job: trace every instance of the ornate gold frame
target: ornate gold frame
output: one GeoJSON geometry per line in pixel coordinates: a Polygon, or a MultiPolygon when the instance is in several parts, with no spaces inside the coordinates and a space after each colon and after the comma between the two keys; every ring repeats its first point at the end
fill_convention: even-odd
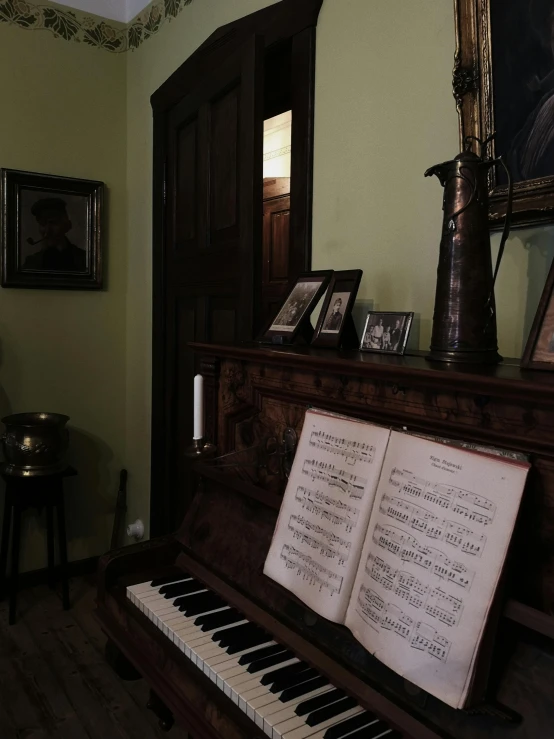
{"type": "MultiPolygon", "coordinates": [[[[460,143],[462,148],[466,136],[474,136],[483,139],[495,130],[493,98],[494,82],[493,78],[490,9],[490,0],[454,0],[456,31],[456,48],[453,75],[453,93],[456,100],[459,119],[460,143]]],[[[554,220],[554,176],[517,183],[514,187],[513,223],[517,225],[527,225],[554,220]]],[[[500,226],[506,213],[507,187],[496,185],[496,173],[492,167],[489,174],[490,190],[490,217],[492,225],[500,226]]],[[[491,154],[496,155],[493,141],[491,154]]]]}

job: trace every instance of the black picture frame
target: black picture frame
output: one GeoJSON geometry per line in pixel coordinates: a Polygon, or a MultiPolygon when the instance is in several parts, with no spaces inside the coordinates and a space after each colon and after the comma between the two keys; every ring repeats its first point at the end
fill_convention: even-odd
{"type": "Polygon", "coordinates": [[[550,269],[536,313],[520,364],[523,369],[536,369],[554,372],[554,263],[550,269]]]}
{"type": "Polygon", "coordinates": [[[302,272],[294,281],[275,318],[271,319],[258,339],[260,343],[281,344],[293,344],[300,335],[306,343],[310,343],[313,335],[313,329],[310,322],[310,315],[325,291],[333,275],[333,270],[302,272]]]}
{"type": "Polygon", "coordinates": [[[357,333],[352,318],[352,311],[363,274],[363,270],[350,270],[346,271],[334,271],[325,298],[316,326],[311,344],[317,347],[335,348],[339,347],[353,349],[358,347],[359,343],[357,333]],[[333,312],[333,307],[341,300],[338,312],[333,312]]]}
{"type": "Polygon", "coordinates": [[[366,320],[360,344],[360,351],[364,351],[385,354],[403,355],[405,351],[413,319],[414,312],[369,311],[366,320]],[[375,345],[369,345],[373,342],[368,332],[373,326],[377,325],[380,319],[383,330],[379,338],[384,346],[390,346],[391,348],[381,348],[375,345]],[[401,321],[400,329],[401,333],[399,341],[396,344],[396,349],[392,348],[395,344],[393,342],[393,333],[395,329],[397,321],[401,321]],[[385,340],[387,325],[389,328],[389,342],[385,340]],[[386,323],[386,316],[391,323],[386,323]]]}
{"type": "Polygon", "coordinates": [[[1,286],[6,287],[48,289],[82,289],[93,290],[102,288],[102,225],[104,186],[103,182],[8,169],[0,169],[0,214],[1,286]]]}

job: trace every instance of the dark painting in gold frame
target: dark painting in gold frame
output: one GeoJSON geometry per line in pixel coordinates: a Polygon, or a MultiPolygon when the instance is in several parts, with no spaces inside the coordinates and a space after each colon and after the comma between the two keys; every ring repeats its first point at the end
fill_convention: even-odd
{"type": "MultiPolygon", "coordinates": [[[[496,131],[496,138],[489,147],[489,155],[496,157],[503,154],[514,175],[513,224],[528,225],[554,220],[554,115],[549,115],[554,108],[554,0],[455,0],[456,37],[457,41],[453,79],[453,89],[459,114],[460,144],[463,149],[467,136],[473,136],[483,140],[496,131]]],[[[502,169],[497,167],[490,170],[490,218],[492,227],[500,226],[505,216],[508,190],[502,169]]]]}

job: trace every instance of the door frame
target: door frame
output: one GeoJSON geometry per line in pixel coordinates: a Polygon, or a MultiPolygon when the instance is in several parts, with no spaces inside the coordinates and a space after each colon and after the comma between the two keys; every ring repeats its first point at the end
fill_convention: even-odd
{"type": "Polygon", "coordinates": [[[316,26],[323,0],[283,0],[218,29],[150,96],[153,113],[153,307],[150,528],[151,536],[159,536],[177,528],[181,521],[172,521],[168,493],[172,485],[172,462],[167,439],[171,431],[168,399],[165,385],[166,369],[165,365],[167,334],[165,268],[166,250],[165,217],[167,186],[167,121],[170,110],[193,90],[203,78],[224,64],[229,56],[254,35],[263,37],[265,48],[290,39],[292,52],[292,104],[293,116],[291,186],[291,223],[290,246],[292,273],[308,270],[311,265],[313,160],[316,26]]]}

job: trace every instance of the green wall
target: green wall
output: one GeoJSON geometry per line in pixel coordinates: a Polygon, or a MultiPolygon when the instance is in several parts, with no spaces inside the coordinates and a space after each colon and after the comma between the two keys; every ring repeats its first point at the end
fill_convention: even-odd
{"type": "MultiPolygon", "coordinates": [[[[356,317],[361,326],[366,309],[413,310],[416,314],[411,345],[429,347],[442,216],[442,192],[438,181],[423,178],[426,168],[458,154],[458,120],[451,87],[454,46],[453,2],[433,0],[324,0],[318,27],[316,85],[313,268],[364,268],[356,317]]],[[[161,32],[127,57],[129,244],[134,256],[129,262],[128,316],[127,433],[129,454],[138,478],[131,510],[142,515],[147,506],[149,483],[150,325],[151,265],[150,249],[152,128],[149,96],[218,26],[272,3],[257,0],[197,0],[161,32]]],[[[510,240],[498,282],[499,343],[502,354],[519,357],[551,262],[554,228],[515,233],[510,240]]]]}
{"type": "MultiPolygon", "coordinates": [[[[0,127],[0,164],[4,166],[100,179],[108,184],[107,252],[109,269],[107,290],[101,293],[0,290],[0,411],[46,408],[71,414],[73,427],[72,459],[83,473],[70,492],[72,559],[105,550],[112,521],[116,471],[122,466],[129,468],[129,521],[141,516],[148,523],[150,484],[151,340],[151,211],[152,121],[149,97],[217,27],[272,3],[264,0],[195,0],[135,51],[119,55],[0,24],[0,87],[4,101],[0,127]]],[[[440,233],[442,193],[438,181],[423,178],[426,167],[458,153],[458,122],[450,85],[455,40],[452,2],[432,0],[325,0],[318,28],[316,94],[313,268],[364,268],[357,315],[360,324],[367,308],[416,311],[412,344],[429,346],[440,233]]],[[[518,232],[510,239],[497,290],[500,348],[506,356],[519,356],[551,261],[554,228],[518,232]]],[[[43,563],[43,541],[34,530],[33,562],[43,563]]]]}
{"type": "MultiPolygon", "coordinates": [[[[0,87],[2,103],[0,121],[0,163],[2,167],[102,180],[107,187],[104,249],[107,256],[107,290],[101,292],[0,289],[0,413],[47,410],[70,415],[70,462],[78,468],[80,477],[67,482],[67,511],[70,560],[82,559],[109,549],[114,497],[125,451],[125,402],[126,333],[125,320],[128,252],[125,212],[126,140],[125,57],[56,38],[48,32],[27,31],[0,23],[0,87]]],[[[36,514],[27,514],[23,535],[22,568],[33,569],[45,566],[46,543],[36,514]]]]}

